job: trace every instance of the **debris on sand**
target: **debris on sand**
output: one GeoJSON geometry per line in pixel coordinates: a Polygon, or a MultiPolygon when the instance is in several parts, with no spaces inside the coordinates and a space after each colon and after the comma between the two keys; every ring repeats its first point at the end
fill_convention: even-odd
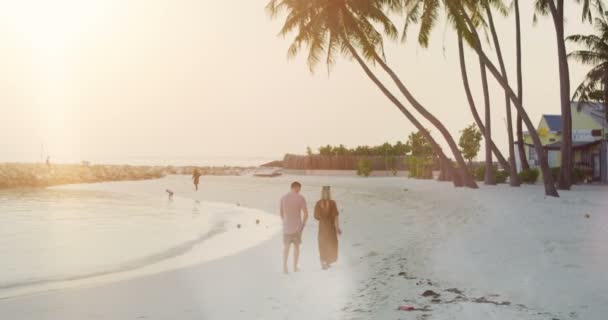
{"type": "Polygon", "coordinates": [[[435,286],[435,285],[431,280],[425,279],[427,280],[422,279],[422,280],[417,281],[416,285],[418,286],[422,285],[435,286]]]}
{"type": "Polygon", "coordinates": [[[433,311],[427,306],[422,307],[424,308],[416,308],[412,306],[399,306],[397,309],[397,310],[402,311],[420,311],[424,312],[433,311]]]}
{"type": "Polygon", "coordinates": [[[502,306],[507,306],[511,305],[511,303],[507,301],[499,302],[488,300],[487,298],[483,297],[479,298],[476,298],[471,300],[472,302],[477,303],[481,303],[492,304],[502,306]]]}
{"type": "Polygon", "coordinates": [[[260,220],[258,219],[256,219],[256,225],[259,225],[260,224],[260,220]]]}
{"type": "Polygon", "coordinates": [[[462,291],[456,288],[445,289],[446,292],[450,292],[455,294],[462,295],[463,293],[462,291]]]}
{"type": "Polygon", "coordinates": [[[237,228],[241,229],[239,228],[241,228],[241,224],[237,224],[237,228]]]}
{"type": "Polygon", "coordinates": [[[432,290],[427,290],[421,295],[424,297],[430,297],[437,298],[441,295],[437,293],[432,290]]]}
{"type": "Polygon", "coordinates": [[[590,218],[590,214],[585,214],[585,218],[589,219],[590,218]]]}

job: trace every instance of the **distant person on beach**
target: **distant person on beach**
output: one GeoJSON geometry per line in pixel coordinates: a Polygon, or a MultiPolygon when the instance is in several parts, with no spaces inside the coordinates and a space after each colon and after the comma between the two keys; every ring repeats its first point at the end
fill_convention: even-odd
{"type": "Polygon", "coordinates": [[[320,257],[321,267],[325,270],[329,268],[331,264],[337,262],[338,248],[338,237],[342,232],[339,226],[339,214],[336,203],[335,201],[331,199],[331,192],[329,186],[323,186],[321,194],[321,200],[318,201],[315,206],[314,215],[315,219],[319,221],[318,241],[320,257]]]}
{"type": "Polygon", "coordinates": [[[288,272],[288,266],[287,266],[290,248],[292,243],[294,248],[293,268],[294,272],[299,271],[298,264],[302,232],[305,226],[308,216],[307,206],[305,198],[300,194],[301,186],[300,182],[293,182],[291,185],[291,191],[282,197],[280,203],[280,215],[283,222],[283,240],[284,244],[283,257],[283,270],[286,275],[288,272]]]}
{"type": "Polygon", "coordinates": [[[195,187],[195,190],[198,191],[199,180],[201,175],[201,174],[197,168],[195,168],[193,172],[192,177],[193,183],[195,187]]]}

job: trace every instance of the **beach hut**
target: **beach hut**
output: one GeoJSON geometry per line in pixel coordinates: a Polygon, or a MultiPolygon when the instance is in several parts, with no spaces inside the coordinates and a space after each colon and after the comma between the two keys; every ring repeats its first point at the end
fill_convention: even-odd
{"type": "MultiPolygon", "coordinates": [[[[575,169],[584,175],[583,180],[608,183],[608,119],[606,119],[606,105],[598,103],[584,103],[572,102],[572,133],[575,169]]],[[[558,168],[561,163],[562,127],[561,115],[543,115],[537,128],[542,143],[549,162],[549,167],[558,168]]],[[[526,131],[524,135],[524,148],[530,167],[534,168],[539,166],[537,154],[530,136],[526,131]]],[[[517,170],[521,172],[521,165],[519,155],[516,147],[516,158],[517,170]]]]}

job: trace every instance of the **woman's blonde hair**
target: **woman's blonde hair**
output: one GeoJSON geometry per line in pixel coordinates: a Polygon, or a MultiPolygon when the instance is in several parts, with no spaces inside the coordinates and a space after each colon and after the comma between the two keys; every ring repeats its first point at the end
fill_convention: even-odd
{"type": "Polygon", "coordinates": [[[323,186],[321,193],[321,199],[324,200],[331,200],[331,193],[330,186],[323,186]]]}

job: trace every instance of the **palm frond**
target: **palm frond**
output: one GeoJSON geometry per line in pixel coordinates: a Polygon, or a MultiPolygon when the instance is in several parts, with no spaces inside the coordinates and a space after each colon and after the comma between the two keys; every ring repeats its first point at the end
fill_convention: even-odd
{"type": "Polygon", "coordinates": [[[438,12],[440,4],[438,0],[425,0],[424,3],[420,20],[420,25],[418,41],[422,47],[428,47],[429,42],[430,34],[433,28],[436,24],[438,19],[438,12]]]}

